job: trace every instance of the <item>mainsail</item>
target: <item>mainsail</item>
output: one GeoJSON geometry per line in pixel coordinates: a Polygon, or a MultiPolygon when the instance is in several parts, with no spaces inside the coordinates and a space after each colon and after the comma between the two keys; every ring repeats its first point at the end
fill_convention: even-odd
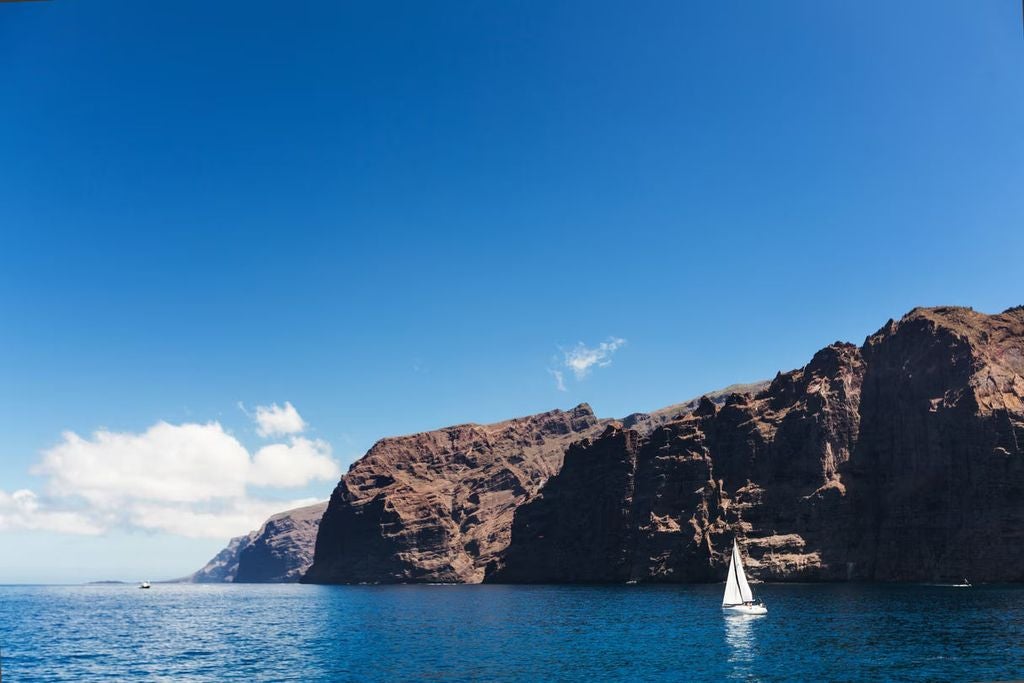
{"type": "Polygon", "coordinates": [[[742,562],[737,543],[734,538],[734,543],[730,563],[725,592],[723,599],[723,606],[731,606],[753,601],[753,596],[745,575],[742,562]]]}

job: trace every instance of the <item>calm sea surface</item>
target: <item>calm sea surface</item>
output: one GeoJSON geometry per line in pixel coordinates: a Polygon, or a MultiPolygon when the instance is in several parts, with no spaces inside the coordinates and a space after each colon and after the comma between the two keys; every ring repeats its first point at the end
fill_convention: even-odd
{"type": "Polygon", "coordinates": [[[156,585],[148,591],[131,586],[0,587],[0,653],[4,683],[35,680],[356,680],[360,681],[665,680],[983,680],[1024,678],[1024,587],[980,587],[968,589],[933,586],[768,585],[756,587],[771,611],[766,617],[723,617],[719,609],[722,586],[528,587],[478,586],[327,587],[290,585],[156,585]]]}

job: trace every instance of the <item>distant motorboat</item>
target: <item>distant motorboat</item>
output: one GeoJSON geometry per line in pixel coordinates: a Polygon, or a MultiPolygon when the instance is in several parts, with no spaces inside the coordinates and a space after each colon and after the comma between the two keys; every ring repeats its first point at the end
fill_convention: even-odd
{"type": "Polygon", "coordinates": [[[139,586],[140,589],[149,589],[151,588],[151,584],[147,581],[143,581],[139,586]]]}
{"type": "Polygon", "coordinates": [[[722,606],[723,611],[727,614],[760,615],[767,614],[767,609],[760,601],[756,601],[746,578],[738,545],[734,538],[733,548],[722,606]]]}
{"type": "Polygon", "coordinates": [[[962,582],[957,584],[953,584],[955,588],[956,587],[972,587],[972,584],[965,578],[963,578],[962,582]]]}

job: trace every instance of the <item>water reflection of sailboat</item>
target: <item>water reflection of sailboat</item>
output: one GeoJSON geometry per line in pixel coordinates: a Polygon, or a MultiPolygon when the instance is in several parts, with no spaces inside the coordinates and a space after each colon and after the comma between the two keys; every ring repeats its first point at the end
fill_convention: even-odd
{"type": "Polygon", "coordinates": [[[728,662],[734,667],[733,673],[734,677],[747,678],[753,675],[753,666],[758,657],[758,651],[754,628],[758,619],[755,615],[736,615],[725,620],[725,637],[729,650],[728,662]]]}

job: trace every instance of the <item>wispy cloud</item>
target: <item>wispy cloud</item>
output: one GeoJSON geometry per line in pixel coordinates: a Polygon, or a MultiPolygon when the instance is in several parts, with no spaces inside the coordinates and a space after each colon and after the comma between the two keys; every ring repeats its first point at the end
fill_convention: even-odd
{"type": "Polygon", "coordinates": [[[567,391],[566,379],[564,369],[570,370],[577,381],[585,379],[595,367],[605,367],[611,365],[613,354],[626,344],[626,340],[618,337],[610,337],[592,348],[581,341],[571,348],[561,350],[563,356],[552,360],[558,365],[558,369],[548,368],[548,373],[554,377],[557,390],[562,391],[567,391]]]}
{"type": "Polygon", "coordinates": [[[564,365],[573,372],[577,380],[582,380],[589,374],[594,367],[605,367],[611,364],[611,356],[627,342],[623,338],[609,337],[606,341],[602,342],[595,347],[589,347],[580,342],[574,347],[564,352],[564,365]]]}
{"type": "MultiPolygon", "coordinates": [[[[290,435],[285,443],[270,443],[252,453],[218,422],[173,424],[161,421],[142,432],[116,432],[100,430],[87,437],[66,431],[57,445],[43,452],[32,473],[46,478],[45,496],[26,489],[8,493],[0,490],[0,530],[40,530],[91,535],[115,528],[156,530],[183,536],[219,538],[238,534],[256,527],[271,513],[312,502],[308,500],[271,500],[251,489],[295,489],[317,481],[335,481],[341,473],[328,442],[290,435]]],[[[278,415],[293,413],[296,419],[275,421],[265,432],[276,433],[307,426],[288,402],[278,415]]]]}

